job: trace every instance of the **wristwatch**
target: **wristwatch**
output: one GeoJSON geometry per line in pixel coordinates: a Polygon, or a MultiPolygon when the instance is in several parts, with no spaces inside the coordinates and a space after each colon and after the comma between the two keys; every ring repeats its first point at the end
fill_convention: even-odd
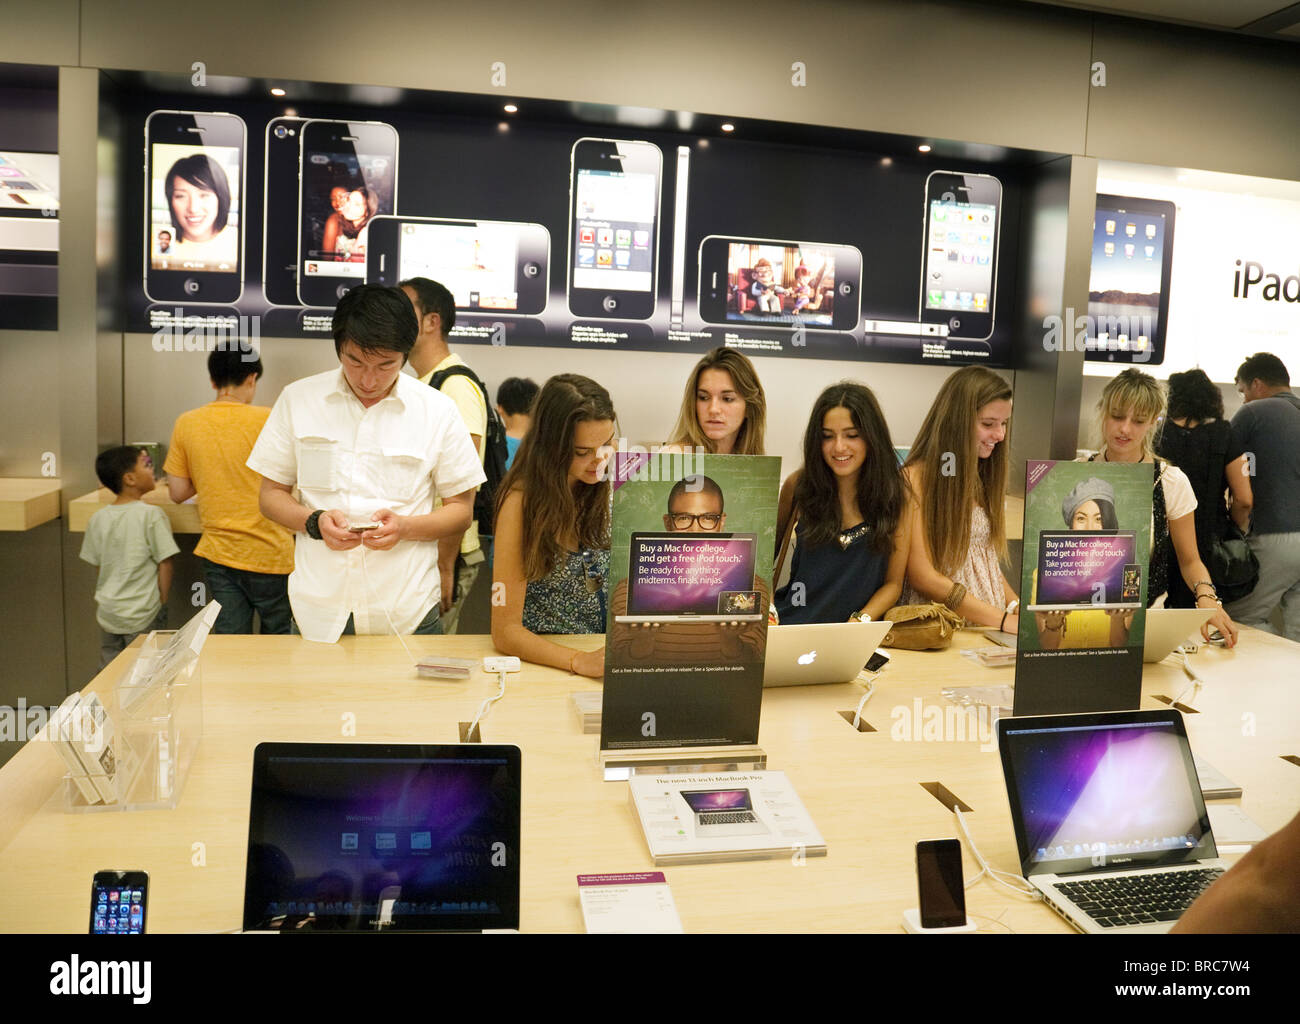
{"type": "Polygon", "coordinates": [[[866,612],[859,612],[853,617],[860,623],[869,623],[873,621],[870,615],[866,612]]]}
{"type": "Polygon", "coordinates": [[[319,520],[324,510],[315,510],[307,518],[305,525],[305,532],[311,538],[317,540],[323,540],[319,525],[319,520]]]}

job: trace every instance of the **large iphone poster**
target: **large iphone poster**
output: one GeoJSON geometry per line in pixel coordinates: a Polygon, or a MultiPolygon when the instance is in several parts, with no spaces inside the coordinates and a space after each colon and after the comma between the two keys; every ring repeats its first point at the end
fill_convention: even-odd
{"type": "Polygon", "coordinates": [[[248,101],[203,110],[192,97],[135,96],[123,120],[127,152],[151,152],[151,164],[125,167],[126,263],[146,268],[125,294],[128,330],[156,332],[215,327],[289,337],[327,336],[336,299],[359,282],[394,284],[414,276],[432,277],[450,288],[459,310],[452,343],[702,352],[722,344],[755,354],[889,362],[1010,364],[1020,187],[1013,168],[908,156],[902,139],[896,152],[840,150],[635,128],[433,114],[410,105],[382,110],[343,106],[310,112],[248,101]],[[239,244],[236,264],[159,267],[162,247],[194,246],[188,228],[209,233],[209,208],[229,210],[222,245],[239,244]],[[182,157],[177,132],[191,135],[217,173],[179,187],[200,195],[164,199],[154,181],[182,157]],[[131,208],[150,180],[151,209],[131,208]]]}
{"type": "Polygon", "coordinates": [[[59,233],[59,166],[57,152],[57,69],[16,65],[0,65],[0,330],[56,330],[59,233]]]}

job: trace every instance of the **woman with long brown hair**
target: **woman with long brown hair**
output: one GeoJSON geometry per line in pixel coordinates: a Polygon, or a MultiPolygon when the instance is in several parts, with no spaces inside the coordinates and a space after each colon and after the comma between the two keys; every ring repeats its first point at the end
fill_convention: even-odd
{"type": "Polygon", "coordinates": [[[604,468],[615,434],[615,412],[608,392],[596,382],[576,374],[560,374],[547,380],[533,406],[531,431],[522,439],[512,467],[500,485],[496,517],[492,627],[493,644],[501,653],[598,679],[604,673],[604,649],[579,652],[546,639],[542,634],[604,633],[610,526],[610,484],[604,468]]]}
{"type": "Polygon", "coordinates": [[[912,536],[903,604],[933,601],[946,604],[971,623],[1018,631],[1017,595],[1002,573],[1000,559],[1007,555],[1004,505],[1009,459],[1005,442],[1012,408],[1012,388],[1001,376],[982,366],[967,366],[947,377],[924,421],[903,468],[912,492],[912,536]]]}
{"type": "Polygon", "coordinates": [[[736,350],[720,347],[710,351],[697,363],[688,380],[678,418],[671,432],[668,447],[689,450],[701,449],[711,454],[763,455],[766,419],[766,399],[756,371],[746,356],[736,350]]]}
{"type": "Polygon", "coordinates": [[[872,391],[862,384],[846,380],[825,389],[815,403],[805,432],[803,467],[786,479],[779,496],[777,532],[782,547],[777,560],[783,561],[788,547],[791,552],[790,582],[774,596],[778,614],[783,624],[879,620],[899,600],[909,552],[910,520],[905,487],[886,422],[872,391]]]}

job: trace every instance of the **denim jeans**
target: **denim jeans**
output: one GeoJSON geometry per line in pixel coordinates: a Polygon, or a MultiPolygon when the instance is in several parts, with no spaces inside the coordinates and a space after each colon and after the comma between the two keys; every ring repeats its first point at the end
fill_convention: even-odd
{"type": "Polygon", "coordinates": [[[101,629],[101,659],[99,667],[101,671],[122,651],[126,649],[137,637],[156,630],[167,630],[167,610],[165,605],[160,611],[153,622],[140,631],[128,634],[113,634],[101,629]]]}
{"type": "Polygon", "coordinates": [[[222,608],[211,631],[215,634],[251,634],[253,630],[253,611],[260,616],[262,634],[289,634],[292,615],[287,592],[288,574],[268,574],[237,569],[200,558],[199,562],[206,581],[210,599],[219,601],[222,608]]]}

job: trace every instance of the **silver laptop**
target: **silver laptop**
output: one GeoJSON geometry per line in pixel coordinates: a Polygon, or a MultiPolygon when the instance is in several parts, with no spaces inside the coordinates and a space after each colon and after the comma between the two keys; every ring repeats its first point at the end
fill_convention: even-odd
{"type": "Polygon", "coordinates": [[[681,795],[694,814],[694,833],[700,838],[727,836],[766,834],[770,831],[754,812],[750,791],[744,787],[716,790],[683,790],[681,795]]]}
{"type": "Polygon", "coordinates": [[[999,748],[1023,874],[1049,905],[1078,930],[1089,933],[1164,932],[1229,865],[1219,859],[1181,714],[1172,710],[1003,718],[997,722],[999,748]]]}
{"type": "Polygon", "coordinates": [[[889,631],[893,623],[885,621],[866,623],[853,622],[772,626],[768,627],[763,686],[770,687],[850,682],[855,679],[889,631]]]}
{"type": "Polygon", "coordinates": [[[1213,613],[1213,609],[1184,609],[1154,608],[1146,612],[1143,661],[1147,663],[1159,662],[1194,636],[1199,641],[1199,630],[1213,613]]]}

